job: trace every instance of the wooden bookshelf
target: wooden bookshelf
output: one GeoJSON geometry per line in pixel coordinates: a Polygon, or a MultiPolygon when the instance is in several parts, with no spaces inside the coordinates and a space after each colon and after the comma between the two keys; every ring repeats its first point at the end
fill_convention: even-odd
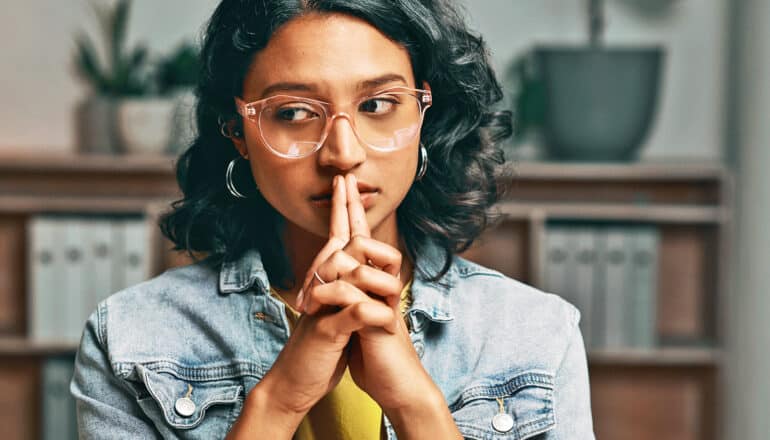
{"type": "MultiPolygon", "coordinates": [[[[507,180],[504,200],[497,206],[502,219],[463,255],[536,287],[543,286],[542,248],[549,221],[586,221],[653,224],[661,229],[657,332],[664,344],[653,349],[591,350],[588,354],[597,438],[649,439],[717,439],[721,410],[718,405],[722,391],[723,321],[719,307],[729,299],[726,292],[726,251],[730,247],[729,225],[732,220],[732,175],[723,165],[711,163],[564,164],[554,163],[514,163],[512,176],[507,180]]],[[[0,271],[12,275],[0,288],[0,383],[18,379],[21,385],[7,392],[14,400],[40,387],[33,376],[39,372],[41,358],[75,351],[72,343],[36,342],[27,337],[27,299],[25,223],[38,213],[142,215],[151,223],[179,194],[173,170],[174,159],[166,156],[30,155],[1,153],[0,158],[0,236],[0,271]]],[[[169,252],[158,230],[152,233],[152,273],[186,262],[185,258],[169,252]]],[[[37,432],[33,425],[41,420],[34,392],[10,422],[17,424],[11,431],[25,434],[37,432]]],[[[0,404],[7,406],[9,397],[2,395],[0,404]]]]}
{"type": "Polygon", "coordinates": [[[63,354],[70,354],[75,352],[77,348],[77,344],[71,342],[43,341],[37,341],[24,337],[0,337],[0,356],[5,357],[32,356],[47,356],[63,354]]]}
{"type": "Polygon", "coordinates": [[[554,222],[570,222],[596,224],[654,225],[660,233],[657,293],[657,323],[655,329],[660,346],[650,349],[590,349],[588,355],[596,438],[627,439],[696,439],[717,440],[721,427],[724,324],[721,305],[727,303],[727,251],[731,247],[730,225],[733,220],[732,175],[723,165],[711,163],[561,164],[557,163],[517,163],[507,184],[504,199],[498,206],[500,220],[464,255],[470,258],[537,287],[544,287],[543,251],[548,225],[554,222]]]}

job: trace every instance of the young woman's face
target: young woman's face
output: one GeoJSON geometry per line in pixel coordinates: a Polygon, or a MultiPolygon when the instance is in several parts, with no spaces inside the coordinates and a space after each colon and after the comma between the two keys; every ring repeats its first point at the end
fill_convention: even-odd
{"type": "MultiPolygon", "coordinates": [[[[340,107],[392,86],[423,88],[428,84],[415,85],[408,52],[365,21],[342,14],[312,14],[294,19],[283,26],[274,34],[266,47],[255,56],[243,84],[242,97],[247,103],[275,95],[289,95],[311,98],[331,103],[335,106],[332,111],[356,111],[355,107],[345,108],[340,107]]],[[[418,160],[419,134],[399,149],[387,152],[373,150],[360,143],[347,119],[339,116],[334,121],[321,149],[303,158],[283,158],[270,151],[263,142],[258,125],[251,120],[243,118],[243,140],[234,140],[242,156],[247,154],[255,181],[264,198],[293,225],[322,237],[328,236],[330,209],[328,201],[317,201],[317,195],[330,193],[334,175],[353,173],[358,181],[369,224],[374,234],[380,227],[395,228],[395,211],[407,193],[414,180],[418,160]]]]}

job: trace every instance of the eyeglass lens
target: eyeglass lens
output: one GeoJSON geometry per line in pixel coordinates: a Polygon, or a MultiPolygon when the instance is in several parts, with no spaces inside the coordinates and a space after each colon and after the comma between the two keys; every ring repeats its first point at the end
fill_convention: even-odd
{"type": "MultiPolygon", "coordinates": [[[[361,102],[351,116],[354,128],[359,138],[372,148],[387,151],[402,148],[415,138],[419,130],[421,119],[421,107],[417,96],[405,93],[389,93],[369,98],[361,102]]],[[[272,149],[281,154],[289,156],[301,156],[312,152],[322,140],[328,116],[323,106],[317,103],[290,97],[283,97],[264,106],[259,117],[260,128],[264,139],[272,149]]]]}

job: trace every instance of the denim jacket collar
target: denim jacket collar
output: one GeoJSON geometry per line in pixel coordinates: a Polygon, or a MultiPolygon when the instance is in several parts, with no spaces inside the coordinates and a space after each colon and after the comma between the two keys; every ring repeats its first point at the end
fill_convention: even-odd
{"type": "MultiPolygon", "coordinates": [[[[447,273],[437,282],[429,282],[423,274],[436,274],[441,268],[444,258],[442,249],[430,242],[425,248],[416,265],[424,270],[415,270],[415,275],[412,284],[412,304],[408,312],[411,316],[419,312],[433,322],[447,322],[454,319],[450,292],[452,287],[457,281],[457,264],[454,258],[447,273]]],[[[266,294],[269,284],[268,277],[263,265],[259,252],[255,249],[250,249],[239,258],[233,261],[223,263],[219,277],[219,289],[224,294],[247,292],[256,283],[258,288],[253,290],[258,294],[266,294]]]]}
{"type": "Polygon", "coordinates": [[[266,292],[269,285],[268,277],[263,265],[259,252],[255,249],[249,249],[242,254],[242,256],[235,260],[224,262],[221,268],[219,278],[219,289],[223,294],[238,293],[242,293],[248,291],[258,281],[258,286],[257,293],[261,294],[266,292]]]}

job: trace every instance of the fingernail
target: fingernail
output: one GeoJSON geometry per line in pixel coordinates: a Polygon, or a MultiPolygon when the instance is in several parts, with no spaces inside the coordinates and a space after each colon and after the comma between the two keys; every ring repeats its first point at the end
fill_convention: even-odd
{"type": "Polygon", "coordinates": [[[300,289],[296,298],[295,303],[295,309],[299,310],[303,302],[304,296],[304,289],[300,289]]]}

